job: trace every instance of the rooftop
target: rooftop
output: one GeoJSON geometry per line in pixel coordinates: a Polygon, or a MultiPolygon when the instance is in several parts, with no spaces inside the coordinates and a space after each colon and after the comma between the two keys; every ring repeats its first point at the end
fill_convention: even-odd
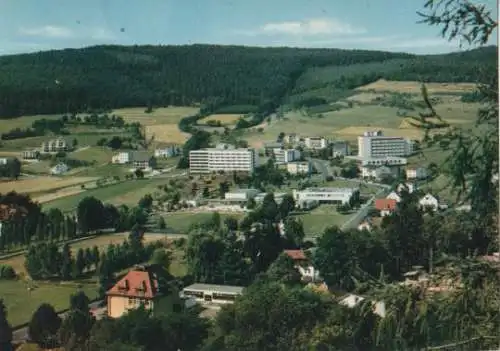
{"type": "Polygon", "coordinates": [[[333,187],[329,188],[308,188],[303,191],[305,191],[309,192],[324,193],[351,193],[358,190],[357,188],[336,188],[333,187]]]}
{"type": "Polygon", "coordinates": [[[397,201],[394,199],[376,199],[375,202],[375,208],[378,210],[395,210],[395,209],[397,205],[397,201]]]}
{"type": "Polygon", "coordinates": [[[303,250],[284,250],[284,253],[294,260],[307,260],[307,258],[303,250]]]}
{"type": "Polygon", "coordinates": [[[238,286],[221,285],[207,284],[200,283],[196,283],[191,285],[184,288],[183,290],[197,291],[201,291],[203,292],[208,291],[224,293],[235,294],[242,294],[244,287],[238,286]]]}
{"type": "Polygon", "coordinates": [[[107,295],[130,297],[134,297],[153,298],[159,294],[158,287],[158,281],[156,278],[155,274],[147,270],[131,270],[107,292],[107,295]]]}
{"type": "Polygon", "coordinates": [[[152,156],[149,152],[145,151],[133,151],[135,152],[131,152],[130,155],[133,161],[140,161],[138,162],[144,161],[148,161],[150,160],[152,156]]]}

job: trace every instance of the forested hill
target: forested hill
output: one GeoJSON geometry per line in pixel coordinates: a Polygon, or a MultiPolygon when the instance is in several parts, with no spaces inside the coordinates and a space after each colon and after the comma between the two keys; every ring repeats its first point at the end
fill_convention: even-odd
{"type": "Polygon", "coordinates": [[[0,57],[0,117],[12,117],[24,114],[34,114],[81,111],[90,109],[153,105],[183,105],[215,100],[221,105],[235,105],[276,106],[288,92],[293,90],[295,82],[306,69],[316,66],[336,65],[340,66],[376,62],[398,62],[399,66],[387,78],[377,72],[362,75],[357,83],[362,84],[381,78],[405,80],[474,81],[479,68],[488,67],[496,72],[497,47],[489,47],[462,53],[434,56],[417,56],[408,54],[357,50],[279,48],[262,48],[233,46],[192,45],[188,46],[99,46],[80,49],[70,49],[0,57]]]}

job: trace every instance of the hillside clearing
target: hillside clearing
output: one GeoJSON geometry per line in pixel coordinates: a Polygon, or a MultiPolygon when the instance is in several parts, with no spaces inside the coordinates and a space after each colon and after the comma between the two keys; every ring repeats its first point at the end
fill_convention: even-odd
{"type": "Polygon", "coordinates": [[[146,126],[146,138],[149,139],[153,137],[156,142],[160,142],[172,144],[181,144],[185,143],[190,136],[190,134],[182,132],[179,128],[177,123],[173,124],[166,124],[150,125],[146,126]]]}
{"type": "MultiPolygon", "coordinates": [[[[377,81],[357,88],[354,90],[363,91],[374,91],[402,93],[417,94],[421,94],[421,82],[411,81],[390,81],[381,79],[377,81]]],[[[426,87],[429,94],[436,93],[462,93],[469,92],[475,89],[476,84],[472,83],[426,83],[426,87]]]]}
{"type": "Polygon", "coordinates": [[[46,176],[48,177],[36,177],[23,179],[15,181],[0,182],[0,193],[6,193],[11,191],[15,191],[21,193],[26,193],[30,194],[33,193],[49,191],[63,188],[76,185],[88,183],[97,179],[94,177],[78,177],[66,178],[52,177],[46,176]]]}
{"type": "Polygon", "coordinates": [[[126,108],[114,110],[113,113],[123,118],[127,123],[138,122],[142,125],[146,126],[162,124],[176,124],[184,117],[194,115],[200,110],[196,107],[168,107],[156,108],[150,113],[145,113],[146,107],[136,107],[134,108],[126,108]]]}
{"type": "Polygon", "coordinates": [[[220,121],[222,125],[232,125],[236,123],[242,116],[241,114],[214,114],[200,120],[197,124],[206,124],[207,122],[214,121],[220,121]]]}

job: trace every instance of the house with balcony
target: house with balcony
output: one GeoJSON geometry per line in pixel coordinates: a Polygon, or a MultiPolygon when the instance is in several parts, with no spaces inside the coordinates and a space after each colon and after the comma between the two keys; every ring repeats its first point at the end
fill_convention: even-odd
{"type": "Polygon", "coordinates": [[[301,276],[304,281],[313,282],[319,281],[321,279],[318,270],[313,266],[303,250],[284,250],[284,253],[294,261],[295,267],[299,272],[301,276]]]}
{"type": "Polygon", "coordinates": [[[40,151],[42,153],[52,153],[65,152],[69,150],[69,145],[67,141],[63,138],[55,138],[57,139],[52,139],[48,141],[43,142],[41,146],[40,151]]]}

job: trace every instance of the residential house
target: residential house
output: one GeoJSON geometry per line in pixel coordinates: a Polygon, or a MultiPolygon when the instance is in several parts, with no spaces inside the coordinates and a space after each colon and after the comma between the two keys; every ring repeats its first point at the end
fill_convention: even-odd
{"type": "Polygon", "coordinates": [[[152,270],[147,267],[139,267],[130,271],[120,280],[106,293],[107,297],[107,313],[110,318],[119,318],[130,310],[135,309],[142,305],[146,310],[152,310],[162,294],[159,290],[158,276],[152,270]]]}
{"type": "Polygon", "coordinates": [[[380,215],[383,217],[387,216],[391,214],[396,210],[397,206],[397,201],[393,199],[376,199],[375,202],[375,207],[379,212],[380,210],[380,215]]]}
{"type": "Polygon", "coordinates": [[[304,141],[305,147],[309,149],[322,149],[327,148],[328,144],[327,140],[323,137],[306,137],[304,141]]]}
{"type": "Polygon", "coordinates": [[[130,162],[131,162],[131,154],[133,154],[129,151],[125,151],[127,152],[120,152],[112,157],[112,163],[117,164],[126,164],[130,162]]]}
{"type": "Polygon", "coordinates": [[[305,254],[303,250],[284,250],[284,253],[290,257],[294,262],[297,269],[301,275],[303,280],[310,281],[314,282],[320,280],[319,271],[315,269],[315,268],[310,262],[310,261],[305,254]]]}
{"type": "Polygon", "coordinates": [[[154,152],[154,156],[158,158],[167,158],[176,156],[180,154],[180,148],[175,146],[171,146],[163,148],[160,149],[156,149],[154,152]]]}
{"type": "Polygon", "coordinates": [[[40,152],[36,150],[26,150],[22,152],[22,158],[25,160],[36,160],[39,158],[40,154],[40,152]]]}
{"type": "Polygon", "coordinates": [[[66,140],[62,138],[57,138],[42,143],[40,152],[45,153],[54,153],[67,151],[69,148],[69,146],[66,140]]]}
{"type": "Polygon", "coordinates": [[[332,143],[332,156],[335,157],[341,157],[348,156],[349,154],[349,144],[345,141],[336,141],[332,143]]]}
{"type": "Polygon", "coordinates": [[[58,164],[50,169],[50,173],[53,175],[61,175],[69,171],[69,167],[67,164],[63,163],[58,163],[58,164]]]}
{"type": "Polygon", "coordinates": [[[407,168],[406,171],[406,178],[409,180],[413,180],[426,179],[429,175],[427,169],[423,167],[419,167],[415,168],[407,168]]]}
{"type": "Polygon", "coordinates": [[[132,152],[130,161],[132,164],[134,168],[142,169],[153,168],[156,166],[156,158],[146,151],[135,151],[137,152],[132,152]]]}
{"type": "Polygon", "coordinates": [[[283,137],[283,142],[287,144],[294,144],[298,143],[299,139],[299,136],[295,133],[290,133],[292,134],[285,135],[284,139],[283,137]]]}
{"type": "Polygon", "coordinates": [[[397,203],[401,202],[401,197],[397,192],[393,191],[387,196],[386,195],[386,199],[392,199],[396,200],[397,203]]]}
{"type": "Polygon", "coordinates": [[[429,208],[433,210],[433,211],[437,211],[439,208],[439,201],[438,197],[433,195],[429,193],[428,193],[422,197],[419,201],[419,206],[422,208],[429,208]]]}
{"type": "MultiPolygon", "coordinates": [[[[355,307],[362,302],[366,298],[359,295],[351,294],[347,294],[345,295],[339,299],[339,304],[346,306],[350,308],[354,308],[355,307]]],[[[373,312],[383,318],[386,316],[386,309],[385,302],[381,301],[372,301],[373,308],[373,312]]]]}
{"type": "Polygon", "coordinates": [[[404,183],[402,183],[397,186],[397,192],[400,193],[403,191],[407,191],[409,194],[413,193],[416,189],[416,185],[412,183],[408,182],[404,183]]]}
{"type": "Polygon", "coordinates": [[[291,162],[286,164],[286,169],[288,173],[293,174],[308,174],[312,173],[312,167],[311,163],[307,161],[302,161],[304,162],[291,162]]]}

